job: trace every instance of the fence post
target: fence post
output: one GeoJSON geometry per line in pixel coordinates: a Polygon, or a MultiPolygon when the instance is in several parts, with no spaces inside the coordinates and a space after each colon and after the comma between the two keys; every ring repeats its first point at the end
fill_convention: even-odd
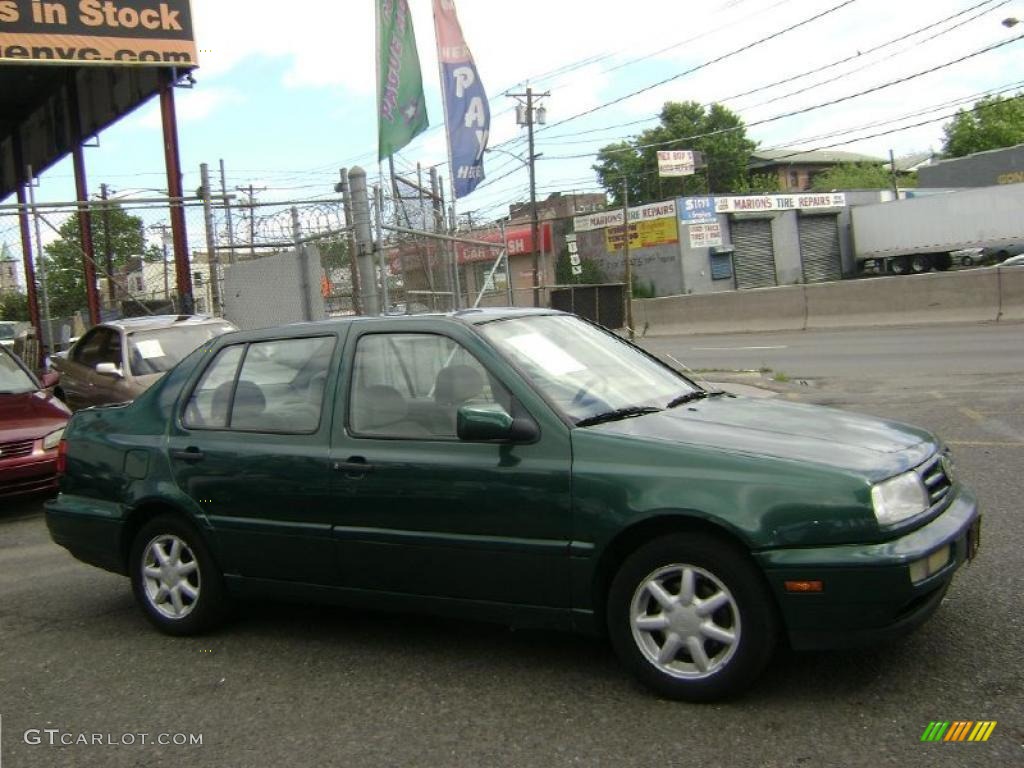
{"type": "Polygon", "coordinates": [[[202,163],[200,167],[201,173],[201,187],[204,216],[204,224],[206,232],[207,261],[209,269],[209,280],[211,291],[211,314],[218,316],[222,315],[220,283],[219,256],[217,252],[212,207],[212,191],[210,187],[209,169],[207,163],[202,163]]]}
{"type": "Polygon", "coordinates": [[[375,229],[376,233],[375,244],[377,251],[379,268],[381,275],[381,293],[383,302],[382,311],[387,312],[390,307],[389,292],[387,281],[387,267],[384,249],[382,224],[384,196],[382,186],[374,185],[375,207],[375,229]]]}
{"type": "Polygon", "coordinates": [[[356,243],[354,233],[354,221],[348,173],[346,168],[340,168],[341,180],[335,190],[341,193],[346,226],[348,230],[346,237],[348,245],[349,266],[351,286],[352,309],[355,315],[361,314],[361,303],[359,293],[359,281],[356,257],[356,243]]]}
{"type": "Polygon", "coordinates": [[[313,320],[310,290],[308,252],[306,247],[302,240],[302,236],[298,208],[293,206],[291,210],[293,237],[299,273],[299,284],[302,297],[303,319],[308,322],[313,320]]]}
{"type": "Polygon", "coordinates": [[[359,267],[360,293],[365,314],[372,316],[380,314],[374,276],[374,266],[372,260],[373,239],[372,235],[366,173],[361,167],[357,166],[350,170],[349,177],[353,214],[353,224],[355,233],[356,251],[359,267]]]}

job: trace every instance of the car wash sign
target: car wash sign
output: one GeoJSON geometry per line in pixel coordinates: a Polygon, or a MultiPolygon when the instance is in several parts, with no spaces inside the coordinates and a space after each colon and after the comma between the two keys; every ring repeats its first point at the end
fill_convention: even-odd
{"type": "Polygon", "coordinates": [[[189,0],[0,0],[0,64],[23,62],[70,65],[107,65],[116,64],[153,66],[192,67],[198,64],[189,0]]]}

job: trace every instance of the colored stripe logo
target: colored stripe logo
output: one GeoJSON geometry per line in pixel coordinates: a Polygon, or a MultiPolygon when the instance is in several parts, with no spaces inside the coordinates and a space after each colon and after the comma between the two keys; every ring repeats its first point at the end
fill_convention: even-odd
{"type": "Polygon", "coordinates": [[[998,721],[933,721],[928,724],[920,738],[921,742],[937,742],[941,741],[950,742],[981,742],[988,741],[998,721]]]}

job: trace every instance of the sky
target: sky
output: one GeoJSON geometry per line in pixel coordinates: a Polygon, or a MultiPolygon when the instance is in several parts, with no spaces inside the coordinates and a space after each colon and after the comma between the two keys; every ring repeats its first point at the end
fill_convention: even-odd
{"type": "MultiPolygon", "coordinates": [[[[510,203],[528,199],[525,131],[517,126],[510,90],[546,91],[547,123],[536,135],[538,194],[600,191],[592,166],[599,148],[652,127],[665,100],[720,101],[740,115],[761,147],[791,149],[833,148],[883,157],[942,148],[942,120],[990,90],[1014,93],[1024,86],[1024,40],[950,64],[954,60],[1024,34],[1024,23],[1010,29],[999,22],[1008,17],[1024,18],[1024,0],[704,0],[638,0],[625,4],[543,0],[455,0],[463,30],[488,93],[492,114],[490,145],[499,151],[486,156],[487,181],[458,203],[458,213],[472,212],[478,222],[506,215],[510,203]],[[891,132],[927,120],[927,125],[891,132]]],[[[261,201],[332,198],[339,167],[361,164],[372,178],[377,175],[373,3],[368,0],[191,0],[201,61],[194,89],[176,89],[185,190],[199,186],[199,163],[225,161],[229,187],[256,185],[261,201]]],[[[122,198],[165,186],[159,108],[155,100],[101,134],[98,147],[85,150],[91,189],[106,181],[122,198]]],[[[401,173],[447,161],[430,0],[411,0],[431,127],[394,157],[401,173]]],[[[69,160],[43,173],[37,196],[49,201],[74,199],[73,178],[69,160]]]]}

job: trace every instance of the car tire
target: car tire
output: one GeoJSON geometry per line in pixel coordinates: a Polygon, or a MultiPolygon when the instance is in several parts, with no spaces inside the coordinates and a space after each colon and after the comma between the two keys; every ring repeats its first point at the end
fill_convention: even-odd
{"type": "Polygon", "coordinates": [[[698,702],[727,698],[750,686],[771,659],[778,635],[775,603],[759,570],[743,550],[717,537],[702,533],[668,535],[651,541],[628,556],[614,578],[609,592],[606,617],[610,640],[620,660],[644,684],[666,698],[698,702]]]}
{"type": "Polygon", "coordinates": [[[146,523],[137,534],[132,544],[129,565],[134,596],[149,621],[160,630],[170,635],[194,635],[211,628],[224,618],[226,599],[222,576],[202,538],[192,525],[175,516],[161,515],[146,523]]]}
{"type": "Polygon", "coordinates": [[[974,257],[966,255],[961,258],[961,262],[962,266],[967,267],[973,266],[975,263],[974,257]]]}
{"type": "Polygon", "coordinates": [[[923,274],[932,271],[932,261],[930,256],[926,255],[916,255],[911,259],[910,268],[914,274],[923,274]]]}

